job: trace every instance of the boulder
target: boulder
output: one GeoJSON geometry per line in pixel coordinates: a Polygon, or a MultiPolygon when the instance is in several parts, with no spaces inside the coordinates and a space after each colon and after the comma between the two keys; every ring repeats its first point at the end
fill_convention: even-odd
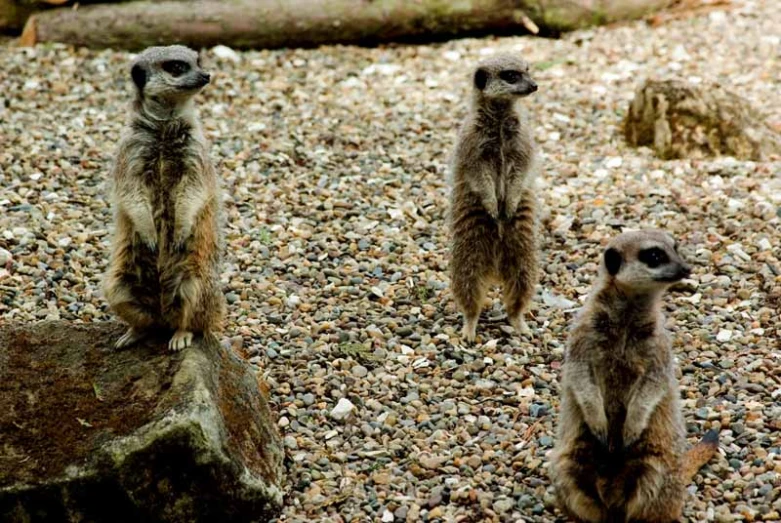
{"type": "Polygon", "coordinates": [[[196,341],[194,346],[179,353],[168,352],[165,339],[157,339],[122,351],[113,350],[113,343],[125,328],[115,322],[77,325],[57,321],[31,325],[0,327],[0,522],[62,521],[85,522],[222,522],[267,521],[281,510],[284,450],[265,396],[267,391],[247,365],[212,338],[196,341]]]}
{"type": "Polygon", "coordinates": [[[779,138],[762,117],[746,100],[718,85],[696,85],[679,80],[648,80],[637,90],[629,108],[624,124],[625,137],[631,146],[649,146],[663,159],[703,158],[726,155],[743,160],[761,161],[770,156],[779,154],[779,138]]]}

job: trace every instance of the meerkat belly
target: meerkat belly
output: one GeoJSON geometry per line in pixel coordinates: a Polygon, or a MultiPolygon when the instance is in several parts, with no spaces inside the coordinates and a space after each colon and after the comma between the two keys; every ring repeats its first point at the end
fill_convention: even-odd
{"type": "Polygon", "coordinates": [[[182,136],[177,139],[167,139],[160,142],[166,144],[158,150],[154,162],[155,178],[152,182],[152,204],[161,255],[169,255],[171,248],[174,244],[174,235],[177,212],[177,206],[182,204],[177,198],[180,184],[187,171],[190,141],[188,136],[182,136]]]}

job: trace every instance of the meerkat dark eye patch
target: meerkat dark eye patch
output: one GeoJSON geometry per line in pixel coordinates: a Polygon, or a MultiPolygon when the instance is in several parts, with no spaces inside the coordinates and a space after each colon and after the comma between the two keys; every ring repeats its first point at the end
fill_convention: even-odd
{"type": "Polygon", "coordinates": [[[131,72],[131,76],[133,81],[139,90],[143,90],[146,82],[146,72],[140,64],[137,64],[132,67],[131,72]]]}
{"type": "Polygon", "coordinates": [[[186,62],[178,60],[171,60],[163,62],[161,66],[164,71],[174,76],[180,76],[190,70],[190,65],[186,62]]]}
{"type": "Polygon", "coordinates": [[[638,254],[638,260],[651,268],[655,268],[661,265],[669,262],[669,258],[666,252],[656,246],[652,248],[640,250],[638,254]]]}
{"type": "Polygon", "coordinates": [[[499,78],[507,83],[511,84],[515,84],[519,82],[522,77],[522,73],[514,70],[504,70],[499,73],[499,78]]]}
{"type": "Polygon", "coordinates": [[[621,254],[614,248],[610,248],[605,251],[604,255],[604,259],[605,265],[607,270],[610,275],[616,275],[619,271],[623,261],[621,254]]]}
{"type": "Polygon", "coordinates": [[[474,84],[477,89],[482,91],[486,87],[488,79],[488,72],[483,69],[478,69],[475,74],[474,79],[474,84]]]}

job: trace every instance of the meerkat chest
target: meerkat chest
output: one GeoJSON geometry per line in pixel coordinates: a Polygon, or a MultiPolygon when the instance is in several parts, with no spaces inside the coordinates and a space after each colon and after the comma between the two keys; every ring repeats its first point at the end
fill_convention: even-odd
{"type": "Polygon", "coordinates": [[[619,410],[627,404],[630,393],[636,383],[645,373],[646,367],[642,359],[633,354],[626,354],[619,356],[614,352],[606,353],[597,364],[602,370],[602,379],[599,385],[606,400],[606,405],[612,405],[619,410]]]}
{"type": "Polygon", "coordinates": [[[511,179],[519,175],[526,168],[527,160],[518,136],[517,119],[515,123],[499,125],[484,143],[482,154],[484,161],[490,165],[497,198],[500,202],[505,200],[508,190],[508,184],[511,179]]]}
{"type": "Polygon", "coordinates": [[[151,148],[146,159],[145,180],[153,210],[155,221],[159,228],[173,222],[177,205],[182,203],[177,201],[180,188],[192,167],[192,141],[189,135],[183,131],[176,133],[162,133],[151,148]]]}

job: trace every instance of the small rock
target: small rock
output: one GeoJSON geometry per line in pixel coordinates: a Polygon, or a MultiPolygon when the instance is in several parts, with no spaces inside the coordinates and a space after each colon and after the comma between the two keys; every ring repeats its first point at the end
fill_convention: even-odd
{"type": "Polygon", "coordinates": [[[234,62],[239,62],[241,59],[240,55],[232,49],[224,45],[217,45],[212,49],[212,53],[217,57],[224,60],[228,60],[234,62]]]}
{"type": "Polygon", "coordinates": [[[347,418],[352,412],[355,408],[355,406],[352,402],[345,398],[340,398],[336,406],[332,409],[331,413],[331,417],[337,420],[343,420],[347,418]]]}

